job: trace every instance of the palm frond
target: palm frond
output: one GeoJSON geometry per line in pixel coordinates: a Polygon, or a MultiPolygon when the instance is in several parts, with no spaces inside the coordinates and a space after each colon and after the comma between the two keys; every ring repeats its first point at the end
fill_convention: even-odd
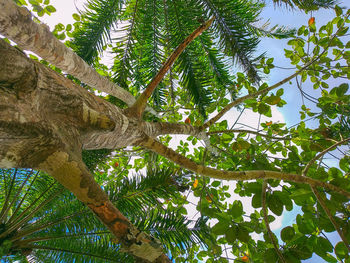
{"type": "Polygon", "coordinates": [[[1,192],[8,193],[6,197],[0,197],[0,209],[3,213],[3,220],[0,226],[0,248],[8,247],[3,259],[10,262],[17,260],[24,260],[24,256],[38,262],[70,262],[73,258],[75,262],[133,262],[129,257],[121,254],[118,246],[110,242],[110,233],[106,230],[104,225],[95,218],[93,214],[68,191],[62,191],[62,186],[56,184],[52,178],[42,173],[37,173],[29,169],[1,169],[0,186],[1,192]],[[59,196],[53,195],[58,191],[59,196]]]}
{"type": "Polygon", "coordinates": [[[40,241],[35,244],[28,247],[34,250],[33,251],[32,256],[36,259],[35,262],[77,262],[81,263],[104,262],[134,262],[133,258],[121,252],[120,251],[120,246],[112,243],[109,235],[96,235],[92,236],[74,237],[69,236],[63,241],[60,239],[53,239],[46,241],[42,245],[40,241]]]}
{"type": "Polygon", "coordinates": [[[192,221],[188,220],[183,216],[175,211],[168,209],[148,208],[142,217],[138,217],[132,216],[131,219],[136,226],[140,229],[151,234],[153,236],[160,240],[163,245],[173,253],[186,253],[193,245],[197,244],[206,247],[212,242],[214,241],[210,233],[210,229],[206,224],[202,224],[198,221],[192,221]]]}
{"type": "Polygon", "coordinates": [[[302,9],[308,11],[317,10],[320,8],[331,8],[335,6],[335,4],[339,2],[340,1],[334,0],[273,0],[274,5],[277,6],[285,6],[293,9],[296,8],[302,9]]]}
{"type": "Polygon", "coordinates": [[[124,12],[122,16],[124,21],[126,21],[126,25],[120,29],[115,31],[119,36],[113,39],[115,42],[113,50],[113,53],[115,57],[114,62],[112,69],[113,73],[113,80],[117,83],[123,88],[128,89],[130,80],[133,73],[133,69],[131,63],[133,54],[133,50],[135,42],[135,30],[140,14],[140,5],[143,5],[142,0],[134,0],[130,1],[124,12]]]}
{"type": "Polygon", "coordinates": [[[295,34],[296,30],[294,29],[287,29],[289,28],[283,26],[275,25],[270,28],[269,27],[270,24],[268,20],[267,22],[260,26],[253,25],[249,25],[249,27],[252,33],[253,34],[259,37],[267,37],[279,39],[283,39],[291,37],[295,34]]]}
{"type": "Polygon", "coordinates": [[[260,79],[253,61],[253,55],[257,45],[259,42],[258,37],[252,34],[249,29],[249,25],[258,21],[258,16],[263,6],[260,2],[244,1],[231,1],[209,0],[196,0],[197,4],[203,8],[205,14],[209,16],[215,16],[216,18],[213,24],[215,34],[213,35],[213,39],[218,38],[218,42],[220,49],[224,51],[225,54],[234,58],[236,62],[244,68],[244,69],[254,81],[261,80],[260,79]]]}
{"type": "Polygon", "coordinates": [[[97,57],[100,51],[102,52],[104,45],[110,41],[110,31],[115,25],[120,15],[124,0],[89,0],[85,7],[85,11],[81,13],[83,22],[78,31],[74,33],[73,38],[70,44],[74,51],[88,63],[91,65],[97,57]]]}

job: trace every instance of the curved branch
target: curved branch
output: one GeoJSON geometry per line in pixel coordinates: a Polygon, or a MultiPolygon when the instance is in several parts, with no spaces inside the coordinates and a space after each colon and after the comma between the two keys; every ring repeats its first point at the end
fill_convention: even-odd
{"type": "Polygon", "coordinates": [[[142,115],[146,106],[148,98],[151,96],[154,90],[161,81],[167,72],[178,57],[189,44],[212,24],[214,17],[209,20],[201,25],[186,38],[173,52],[155,76],[148,85],[146,89],[136,101],[129,109],[131,113],[140,118],[142,115]]]}
{"type": "Polygon", "coordinates": [[[212,178],[224,180],[239,180],[270,179],[274,179],[294,182],[307,184],[311,186],[327,188],[328,189],[339,193],[350,198],[350,192],[349,192],[334,185],[327,183],[308,177],[282,172],[276,171],[260,170],[238,171],[228,171],[220,170],[200,165],[189,159],[183,156],[171,149],[165,146],[156,140],[144,134],[144,139],[138,142],[138,146],[142,146],[159,154],[163,156],[184,168],[192,171],[198,174],[212,178]]]}
{"type": "Polygon", "coordinates": [[[321,152],[317,155],[311,160],[309,162],[305,167],[303,171],[302,170],[302,175],[305,176],[306,176],[307,173],[312,164],[313,164],[324,155],[328,152],[332,150],[338,146],[343,144],[349,141],[350,141],[350,138],[348,138],[334,144],[321,152]]]}
{"type": "Polygon", "coordinates": [[[265,180],[263,181],[262,190],[262,207],[263,217],[268,234],[271,241],[273,245],[275,250],[279,257],[281,261],[281,262],[286,263],[286,261],[283,256],[280,250],[279,249],[278,245],[276,242],[274,235],[271,230],[268,220],[268,214],[266,204],[266,199],[267,181],[265,180]]]}
{"type": "Polygon", "coordinates": [[[230,103],[221,111],[215,116],[200,127],[204,130],[209,127],[216,122],[227,112],[235,106],[240,104],[244,102],[245,100],[256,97],[260,95],[268,92],[286,83],[295,77],[308,67],[317,60],[315,59],[307,64],[299,70],[293,74],[277,83],[271,86],[256,92],[239,98],[230,103]]]}
{"type": "Polygon", "coordinates": [[[319,203],[327,215],[332,224],[338,233],[343,242],[347,248],[350,253],[350,248],[349,243],[346,237],[337,223],[332,215],[332,214],[326,204],[321,195],[319,194],[317,189],[315,188],[317,187],[311,187],[312,190],[319,203]]]}

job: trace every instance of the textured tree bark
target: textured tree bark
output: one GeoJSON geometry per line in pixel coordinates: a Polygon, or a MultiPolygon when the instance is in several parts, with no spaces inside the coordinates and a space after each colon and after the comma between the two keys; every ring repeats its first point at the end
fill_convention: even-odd
{"type": "Polygon", "coordinates": [[[106,78],[100,75],[76,54],[57,39],[50,31],[47,25],[35,23],[32,19],[30,13],[26,8],[17,6],[13,0],[0,0],[0,33],[17,43],[23,49],[32,51],[43,58],[64,71],[74,76],[90,86],[117,97],[129,105],[131,105],[135,102],[135,98],[127,91],[111,82],[106,78]]]}
{"type": "Polygon", "coordinates": [[[111,148],[123,147],[137,142],[143,135],[138,121],[126,118],[120,109],[97,97],[41,64],[28,59],[23,53],[1,40],[0,41],[0,167],[7,168],[21,167],[38,169],[46,172],[77,196],[79,200],[86,204],[111,231],[122,245],[123,251],[136,257],[142,262],[171,262],[163,253],[161,244],[156,240],[133,226],[108,199],[102,188],[98,185],[81,160],[81,148],[101,148],[107,145],[111,148]]]}

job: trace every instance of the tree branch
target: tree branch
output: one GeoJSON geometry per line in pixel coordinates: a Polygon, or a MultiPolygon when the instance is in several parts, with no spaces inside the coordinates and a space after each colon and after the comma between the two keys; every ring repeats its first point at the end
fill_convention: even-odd
{"type": "Polygon", "coordinates": [[[344,195],[350,198],[350,192],[349,192],[334,185],[327,183],[308,177],[282,172],[276,171],[260,170],[238,171],[230,171],[220,170],[200,165],[189,159],[183,156],[171,149],[165,146],[156,140],[144,134],[144,140],[139,141],[137,145],[142,146],[159,154],[163,156],[184,168],[194,172],[198,174],[212,178],[224,180],[239,180],[270,179],[274,179],[294,182],[307,184],[311,186],[315,186],[326,188],[344,195]]]}
{"type": "Polygon", "coordinates": [[[240,104],[246,100],[252,98],[256,97],[260,95],[268,92],[284,84],[294,78],[313,63],[317,60],[315,59],[307,64],[299,70],[293,74],[277,83],[271,86],[251,94],[241,97],[230,103],[221,111],[215,116],[200,127],[204,130],[209,127],[216,122],[227,112],[235,106],[240,104]]]}
{"type": "Polygon", "coordinates": [[[161,81],[167,72],[178,57],[189,44],[212,24],[214,17],[209,20],[201,25],[186,38],[173,52],[158,72],[156,76],[151,80],[146,89],[136,101],[129,109],[129,112],[136,117],[141,118],[147,104],[148,99],[152,94],[154,90],[161,81]]]}
{"type": "Polygon", "coordinates": [[[8,0],[0,0],[0,33],[17,43],[23,49],[32,51],[47,61],[92,87],[112,95],[123,101],[130,106],[135,102],[135,98],[127,91],[111,82],[106,78],[100,75],[75,53],[58,40],[50,31],[48,26],[44,24],[36,24],[31,18],[31,14],[26,8],[17,6],[14,1],[8,0]]]}
{"type": "MultiPolygon", "coordinates": [[[[311,188],[317,200],[327,215],[329,219],[338,233],[340,237],[346,246],[350,253],[350,247],[348,242],[347,239],[343,233],[341,229],[335,220],[332,214],[328,208],[325,202],[315,186],[311,186],[311,188]]],[[[317,155],[307,164],[302,172],[302,176],[306,176],[309,169],[317,160],[321,158],[328,152],[332,150],[338,146],[350,141],[350,137],[334,144],[321,152],[317,155]]]]}
{"type": "Polygon", "coordinates": [[[350,12],[345,18],[343,23],[342,25],[338,27],[338,29],[329,41],[328,44],[320,54],[301,68],[296,72],[288,77],[273,85],[262,90],[258,91],[255,93],[249,94],[240,98],[239,98],[227,105],[224,109],[211,119],[201,126],[202,131],[203,130],[209,127],[214,123],[220,119],[223,115],[233,107],[243,102],[247,99],[256,97],[260,95],[268,92],[284,84],[289,81],[295,77],[310,66],[320,58],[327,51],[331,44],[333,40],[341,29],[342,29],[344,25],[346,20],[350,16],[350,12]]]}
{"type": "Polygon", "coordinates": [[[309,169],[312,165],[313,164],[324,155],[328,152],[332,150],[338,146],[343,144],[349,141],[350,141],[350,138],[348,138],[334,144],[321,152],[317,155],[311,160],[309,162],[305,167],[303,171],[302,172],[302,176],[306,176],[307,173],[309,169]]]}
{"type": "Polygon", "coordinates": [[[350,247],[348,241],[346,237],[337,223],[322,197],[319,193],[316,187],[311,187],[312,190],[319,203],[327,215],[329,219],[338,233],[343,242],[347,248],[350,253],[350,247]]]}
{"type": "Polygon", "coordinates": [[[205,133],[208,135],[210,135],[222,133],[246,133],[253,134],[267,138],[279,140],[289,140],[293,138],[287,137],[281,137],[273,136],[266,134],[265,134],[255,131],[244,129],[233,129],[231,130],[226,130],[212,131],[205,133]]]}
{"type": "Polygon", "coordinates": [[[116,238],[117,242],[122,244],[122,250],[127,253],[146,262],[170,262],[169,258],[164,255],[162,247],[159,241],[140,231],[115,207],[101,187],[96,182],[80,158],[62,151],[56,151],[48,157],[45,161],[40,164],[38,168],[48,173],[76,196],[81,201],[89,207],[99,219],[111,232],[116,238]]]}
{"type": "Polygon", "coordinates": [[[262,190],[262,207],[263,217],[268,234],[271,241],[273,245],[275,250],[281,261],[281,262],[286,263],[286,261],[283,256],[280,250],[279,249],[278,245],[276,242],[275,237],[271,230],[268,220],[268,216],[266,204],[266,199],[267,181],[265,180],[263,181],[262,190]]]}

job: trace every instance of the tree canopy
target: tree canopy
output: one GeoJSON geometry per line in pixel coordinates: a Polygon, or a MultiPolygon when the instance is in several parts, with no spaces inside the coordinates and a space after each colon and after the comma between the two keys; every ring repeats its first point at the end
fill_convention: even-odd
{"type": "MultiPolygon", "coordinates": [[[[0,256],[6,261],[67,262],[301,262],[316,254],[326,262],[349,262],[350,218],[350,163],[349,159],[350,123],[349,67],[350,61],[350,44],[348,33],[350,11],[335,5],[335,1],[273,1],[277,7],[297,8],[309,11],[321,8],[334,8],[334,16],[326,25],[318,25],[317,18],[310,16],[308,24],[294,30],[262,23],[258,19],[265,2],[212,0],[170,1],[138,0],[123,1],[88,0],[84,11],[73,15],[76,21],[73,25],[58,24],[52,32],[40,24],[40,16],[56,11],[49,1],[30,0],[29,5],[37,16],[33,18],[9,0],[0,0],[0,33],[8,38],[0,42],[0,56],[3,62],[0,66],[0,136],[1,191],[5,194],[0,197],[0,256]],[[289,47],[284,56],[290,60],[290,75],[274,84],[267,83],[269,72],[278,68],[273,57],[255,53],[260,37],[287,38],[289,47]],[[284,89],[293,89],[302,96],[302,107],[292,113],[300,116],[300,121],[291,127],[272,118],[275,110],[294,101],[284,95],[284,89]],[[295,220],[275,234],[269,225],[291,210],[295,220]],[[241,115],[248,111],[253,112],[259,121],[258,127],[248,127],[241,115]],[[105,66],[101,57],[106,51],[113,55],[113,63],[105,66]],[[327,238],[334,231],[339,237],[335,244],[327,238]],[[25,56],[21,50],[31,50],[39,56],[32,55],[25,56]],[[47,127],[32,126],[47,120],[47,127]],[[9,45],[9,39],[18,45],[15,49],[9,45]],[[24,98],[33,98],[33,105],[24,98]],[[174,146],[174,137],[180,142],[174,146]],[[231,116],[234,109],[238,116],[231,116]]],[[[16,0],[17,5],[28,5],[24,0],[16,0]]]]}

